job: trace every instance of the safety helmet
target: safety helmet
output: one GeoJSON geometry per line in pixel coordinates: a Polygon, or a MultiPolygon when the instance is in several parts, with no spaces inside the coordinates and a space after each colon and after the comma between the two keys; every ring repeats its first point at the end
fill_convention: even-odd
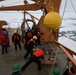
{"type": "Polygon", "coordinates": [[[37,36],[33,36],[33,39],[37,40],[37,36]]]}
{"type": "Polygon", "coordinates": [[[14,30],[14,33],[17,33],[17,30],[14,30]]]}
{"type": "Polygon", "coordinates": [[[13,67],[13,72],[17,72],[21,70],[21,66],[19,64],[15,64],[13,67]]]}
{"type": "Polygon", "coordinates": [[[5,35],[6,35],[6,31],[3,31],[2,34],[5,35]]]}
{"type": "Polygon", "coordinates": [[[54,68],[53,73],[53,75],[60,75],[60,73],[58,69],[56,68],[54,68]]]}

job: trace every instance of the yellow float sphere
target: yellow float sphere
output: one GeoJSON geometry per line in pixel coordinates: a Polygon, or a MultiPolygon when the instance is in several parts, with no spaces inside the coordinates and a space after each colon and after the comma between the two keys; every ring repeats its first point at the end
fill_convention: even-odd
{"type": "Polygon", "coordinates": [[[44,18],[44,25],[48,28],[52,30],[55,30],[59,28],[62,22],[62,18],[61,18],[60,14],[59,14],[56,12],[49,12],[44,18]]]}

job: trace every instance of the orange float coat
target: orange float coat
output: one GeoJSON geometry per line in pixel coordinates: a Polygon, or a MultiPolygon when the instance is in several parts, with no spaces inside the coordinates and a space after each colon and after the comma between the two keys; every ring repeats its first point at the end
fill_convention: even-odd
{"type": "Polygon", "coordinates": [[[34,56],[39,57],[44,55],[44,51],[40,49],[39,49],[33,53],[34,56]]]}
{"type": "Polygon", "coordinates": [[[2,36],[1,40],[1,44],[4,45],[8,45],[9,40],[8,36],[2,36]]]}

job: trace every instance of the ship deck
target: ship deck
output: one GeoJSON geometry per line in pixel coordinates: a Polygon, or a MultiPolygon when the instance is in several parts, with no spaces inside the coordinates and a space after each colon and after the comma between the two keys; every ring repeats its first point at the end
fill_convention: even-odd
{"type": "MultiPolygon", "coordinates": [[[[25,49],[24,51],[23,44],[22,45],[22,51],[18,50],[16,54],[14,47],[14,46],[10,40],[10,46],[12,47],[8,47],[8,53],[5,53],[3,56],[1,53],[1,44],[0,47],[0,75],[11,75],[12,73],[12,68],[14,64],[20,64],[20,66],[24,65],[25,62],[27,62],[30,56],[30,54],[26,60],[24,59],[24,55],[26,51],[25,49]]],[[[43,43],[39,46],[36,47],[41,47],[39,48],[44,47],[46,51],[53,52],[55,54],[57,63],[58,63],[57,66],[54,67],[56,67],[59,69],[60,73],[60,75],[62,75],[63,72],[66,64],[67,62],[67,57],[66,56],[61,49],[51,42],[47,43],[43,43]]],[[[32,63],[32,64],[28,66],[22,75],[31,75],[29,74],[38,75],[52,75],[52,70],[53,72],[54,66],[52,65],[51,66],[45,65],[47,66],[42,65],[42,70],[40,71],[37,70],[37,65],[34,63],[32,63]]],[[[10,38],[11,40],[12,32],[13,32],[10,28],[9,32],[10,38]]]]}

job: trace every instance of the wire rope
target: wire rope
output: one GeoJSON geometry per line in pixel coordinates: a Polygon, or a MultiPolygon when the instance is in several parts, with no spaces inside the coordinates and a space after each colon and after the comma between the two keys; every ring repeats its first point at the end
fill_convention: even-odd
{"type": "Polygon", "coordinates": [[[70,1],[71,3],[75,13],[76,13],[76,11],[73,4],[71,0],[70,1]]]}
{"type": "Polygon", "coordinates": [[[66,0],[63,12],[62,16],[62,20],[63,19],[65,12],[68,0],[66,0]]]}

